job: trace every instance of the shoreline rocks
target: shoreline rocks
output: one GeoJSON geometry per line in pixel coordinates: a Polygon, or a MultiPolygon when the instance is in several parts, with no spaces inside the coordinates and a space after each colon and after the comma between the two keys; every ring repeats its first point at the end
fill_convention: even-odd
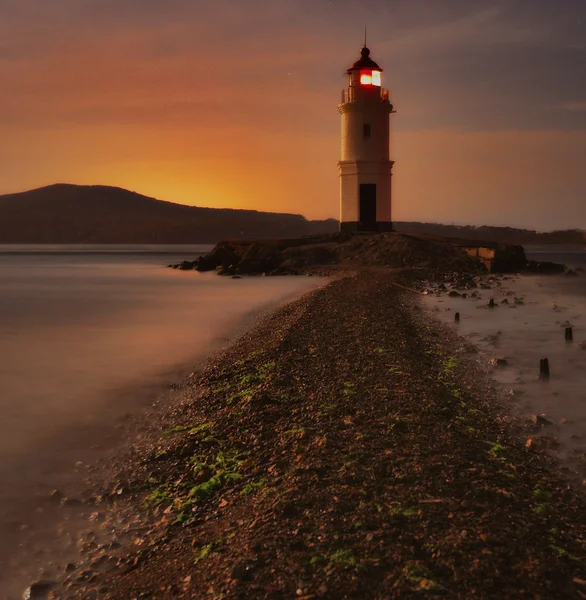
{"type": "MultiPolygon", "coordinates": [[[[332,269],[364,267],[384,267],[398,269],[416,269],[435,274],[446,272],[468,274],[487,272],[487,264],[493,273],[577,274],[563,265],[550,262],[527,261],[522,246],[474,242],[474,248],[470,248],[470,243],[460,240],[402,233],[357,233],[340,232],[332,234],[288,239],[225,240],[218,243],[211,252],[192,261],[186,260],[168,267],[183,271],[195,270],[201,272],[215,271],[220,275],[228,276],[243,275],[298,275],[316,271],[327,272],[332,269]],[[488,262],[480,250],[486,250],[492,258],[488,262]]],[[[464,284],[461,289],[469,289],[464,284]]]]}

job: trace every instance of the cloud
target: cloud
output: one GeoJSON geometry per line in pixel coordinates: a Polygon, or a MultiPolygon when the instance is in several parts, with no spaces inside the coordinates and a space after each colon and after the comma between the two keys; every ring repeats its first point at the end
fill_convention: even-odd
{"type": "Polygon", "coordinates": [[[574,112],[581,112],[586,111],[586,101],[581,101],[583,102],[577,101],[579,102],[568,102],[560,104],[559,107],[564,110],[574,112]]]}
{"type": "Polygon", "coordinates": [[[420,54],[439,49],[444,53],[447,49],[467,47],[467,50],[489,44],[493,47],[510,44],[531,44],[536,43],[544,39],[545,35],[544,27],[531,27],[527,25],[522,26],[505,18],[505,11],[500,6],[493,6],[489,8],[458,16],[430,26],[418,27],[402,32],[394,39],[389,40],[387,45],[390,50],[420,54]]]}

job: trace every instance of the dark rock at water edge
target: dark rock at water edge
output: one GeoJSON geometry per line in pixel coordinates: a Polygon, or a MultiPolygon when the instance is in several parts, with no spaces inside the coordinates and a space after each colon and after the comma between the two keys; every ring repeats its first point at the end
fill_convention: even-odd
{"type": "Polygon", "coordinates": [[[565,265],[546,261],[541,262],[533,261],[529,261],[526,266],[524,270],[528,273],[543,274],[563,274],[566,269],[565,265]]]}
{"type": "Polygon", "coordinates": [[[500,243],[496,246],[494,259],[492,260],[491,271],[497,273],[514,273],[525,270],[527,260],[523,246],[517,245],[513,245],[500,243]]]}

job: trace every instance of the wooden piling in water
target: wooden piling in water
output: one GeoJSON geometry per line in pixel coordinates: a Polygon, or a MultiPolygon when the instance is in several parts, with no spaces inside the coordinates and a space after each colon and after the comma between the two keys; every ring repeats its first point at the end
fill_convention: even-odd
{"type": "Polygon", "coordinates": [[[572,342],[573,340],[573,332],[572,327],[567,327],[565,330],[565,340],[569,342],[572,342]]]}
{"type": "Polygon", "coordinates": [[[549,361],[548,358],[545,358],[540,360],[540,379],[546,380],[549,379],[550,375],[549,361]]]}
{"type": "Polygon", "coordinates": [[[489,306],[490,308],[494,308],[495,307],[495,303],[494,298],[491,298],[489,302],[489,306]]]}
{"type": "Polygon", "coordinates": [[[461,313],[457,312],[455,314],[455,319],[454,319],[456,323],[459,323],[460,321],[460,314],[461,313]]]}

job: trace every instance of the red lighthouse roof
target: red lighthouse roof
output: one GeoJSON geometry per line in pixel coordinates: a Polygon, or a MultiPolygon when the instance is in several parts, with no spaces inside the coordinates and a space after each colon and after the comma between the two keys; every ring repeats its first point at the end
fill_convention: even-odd
{"type": "Polygon", "coordinates": [[[357,61],[348,69],[348,73],[349,73],[355,70],[372,70],[383,71],[383,69],[379,67],[377,63],[373,61],[370,57],[370,50],[365,46],[361,51],[361,58],[357,61]]]}

